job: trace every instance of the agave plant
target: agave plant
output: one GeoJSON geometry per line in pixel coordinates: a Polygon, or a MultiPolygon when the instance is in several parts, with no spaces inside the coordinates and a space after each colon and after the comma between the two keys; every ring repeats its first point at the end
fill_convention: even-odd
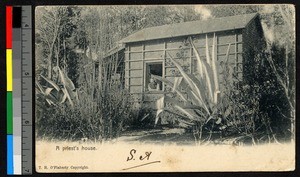
{"type": "MultiPolygon", "coordinates": [[[[195,123],[199,123],[203,125],[213,118],[217,122],[221,122],[217,116],[218,104],[220,100],[219,71],[217,65],[215,49],[216,43],[216,36],[213,37],[213,43],[211,52],[210,54],[207,35],[206,36],[206,60],[200,57],[200,55],[193,42],[191,38],[189,38],[189,42],[192,48],[197,60],[197,72],[190,74],[184,71],[182,67],[178,62],[174,60],[172,56],[168,53],[170,59],[178,69],[182,77],[175,77],[174,83],[168,80],[159,76],[153,76],[157,79],[165,83],[167,86],[172,87],[172,91],[178,95],[180,99],[176,99],[164,96],[157,100],[156,104],[157,110],[155,124],[157,124],[160,114],[164,111],[170,112],[177,115],[181,117],[179,121],[183,123],[182,125],[186,127],[188,126],[195,125],[195,123]],[[166,107],[166,103],[170,103],[177,111],[171,110],[166,107]]],[[[229,43],[225,60],[226,61],[228,60],[230,45],[229,43]]]]}
{"type": "Polygon", "coordinates": [[[41,75],[40,76],[45,82],[46,80],[46,84],[47,85],[43,86],[37,81],[36,82],[36,90],[37,98],[42,98],[50,105],[55,105],[62,104],[68,102],[68,103],[72,108],[77,102],[78,104],[78,97],[77,92],[73,83],[67,75],[66,75],[58,66],[54,68],[58,73],[58,80],[59,81],[55,82],[41,75]]]}

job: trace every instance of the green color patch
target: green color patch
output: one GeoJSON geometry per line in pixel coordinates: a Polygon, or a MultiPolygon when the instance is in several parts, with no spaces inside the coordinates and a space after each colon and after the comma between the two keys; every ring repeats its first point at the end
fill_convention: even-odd
{"type": "Polygon", "coordinates": [[[12,92],[7,92],[7,134],[13,134],[13,102],[12,104],[13,99],[12,92]]]}

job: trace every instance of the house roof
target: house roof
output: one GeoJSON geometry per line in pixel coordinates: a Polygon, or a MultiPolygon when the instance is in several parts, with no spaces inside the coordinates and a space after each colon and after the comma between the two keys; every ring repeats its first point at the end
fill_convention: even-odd
{"type": "Polygon", "coordinates": [[[200,34],[214,32],[225,31],[235,29],[243,29],[259,14],[255,13],[247,14],[218,18],[205,20],[206,21],[193,21],[173,24],[160,26],[145,28],[121,40],[120,43],[126,43],[142,41],[157,39],[170,38],[174,37],[192,35],[196,34],[200,34]]]}

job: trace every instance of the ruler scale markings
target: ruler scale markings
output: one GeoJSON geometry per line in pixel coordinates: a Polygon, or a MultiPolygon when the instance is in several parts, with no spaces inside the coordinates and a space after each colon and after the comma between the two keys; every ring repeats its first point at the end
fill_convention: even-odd
{"type": "Polygon", "coordinates": [[[32,138],[32,84],[32,46],[31,11],[31,6],[22,6],[22,61],[21,59],[22,65],[22,133],[22,174],[32,174],[32,147],[33,143],[32,138]]]}

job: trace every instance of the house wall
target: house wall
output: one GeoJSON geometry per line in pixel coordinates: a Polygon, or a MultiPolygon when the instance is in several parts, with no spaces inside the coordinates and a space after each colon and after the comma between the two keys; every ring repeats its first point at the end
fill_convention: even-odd
{"type": "MultiPolygon", "coordinates": [[[[145,77],[146,73],[145,71],[146,63],[159,61],[163,63],[163,77],[173,82],[175,76],[181,76],[178,70],[169,59],[168,53],[179,63],[182,65],[187,72],[192,73],[197,72],[196,63],[196,57],[191,46],[189,44],[188,37],[179,37],[161,40],[155,40],[142,42],[130,43],[126,45],[125,56],[125,87],[128,88],[134,99],[134,102],[141,102],[150,103],[149,106],[155,109],[155,101],[162,96],[171,94],[171,88],[164,86],[163,91],[149,92],[146,88],[145,77]]],[[[237,73],[237,77],[242,80],[243,76],[243,43],[242,30],[233,30],[231,31],[215,33],[217,42],[216,53],[217,59],[219,63],[224,62],[229,43],[232,43],[229,52],[229,59],[228,61],[237,73]]],[[[204,34],[191,36],[193,41],[200,54],[200,57],[206,59],[205,49],[206,43],[206,34],[204,34]]],[[[207,34],[208,38],[209,50],[211,52],[213,41],[213,33],[207,34]]],[[[219,64],[220,80],[222,85],[224,79],[222,78],[223,69],[219,64]]]]}

